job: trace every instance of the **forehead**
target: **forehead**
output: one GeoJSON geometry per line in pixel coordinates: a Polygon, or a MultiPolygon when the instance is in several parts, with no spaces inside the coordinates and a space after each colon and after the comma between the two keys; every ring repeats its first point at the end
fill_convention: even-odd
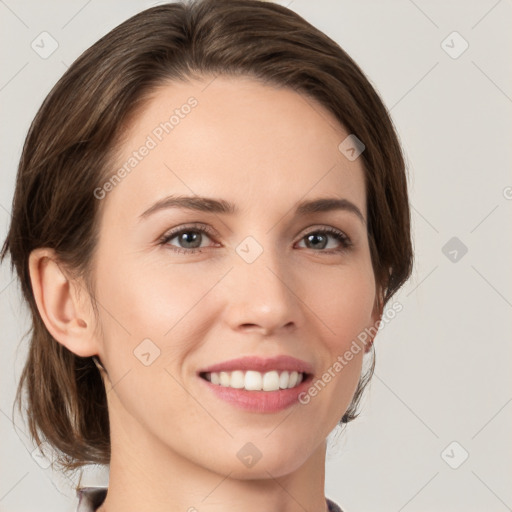
{"type": "Polygon", "coordinates": [[[330,111],[314,100],[289,88],[277,88],[246,77],[219,77],[189,82],[172,82],[155,90],[151,98],[131,122],[117,156],[117,161],[110,173],[123,175],[108,192],[107,210],[118,211],[130,207],[123,215],[138,214],[153,201],[172,193],[221,197],[236,204],[249,215],[251,204],[289,208],[301,199],[325,195],[351,198],[365,213],[366,205],[362,158],[350,162],[337,147],[349,134],[330,111]]]}

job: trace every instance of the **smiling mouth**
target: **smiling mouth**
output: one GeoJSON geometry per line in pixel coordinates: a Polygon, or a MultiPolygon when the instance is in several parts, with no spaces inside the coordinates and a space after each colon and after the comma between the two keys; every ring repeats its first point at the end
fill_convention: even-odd
{"type": "Polygon", "coordinates": [[[206,372],[202,372],[198,375],[205,380],[215,385],[222,387],[251,391],[267,391],[269,392],[295,388],[305,380],[309,379],[311,375],[305,372],[273,370],[267,372],[234,370],[236,371],[206,372]]]}

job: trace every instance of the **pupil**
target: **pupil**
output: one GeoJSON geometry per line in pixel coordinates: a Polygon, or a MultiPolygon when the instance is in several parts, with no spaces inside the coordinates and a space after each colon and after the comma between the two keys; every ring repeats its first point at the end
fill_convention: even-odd
{"type": "Polygon", "coordinates": [[[322,238],[324,239],[323,242],[325,243],[321,244],[321,248],[323,248],[325,247],[326,237],[323,235],[321,235],[313,234],[308,236],[308,241],[310,242],[314,241],[313,242],[317,241],[322,238]]]}
{"type": "MultiPolygon", "coordinates": [[[[199,239],[199,233],[188,232],[187,233],[183,233],[181,237],[181,241],[186,244],[192,243],[192,244],[199,239]]],[[[196,246],[192,247],[195,248],[196,246]]]]}

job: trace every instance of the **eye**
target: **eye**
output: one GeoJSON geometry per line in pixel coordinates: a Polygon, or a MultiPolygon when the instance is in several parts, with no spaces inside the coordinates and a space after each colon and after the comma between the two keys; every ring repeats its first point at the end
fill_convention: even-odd
{"type": "MultiPolygon", "coordinates": [[[[164,234],[159,240],[159,244],[167,247],[177,253],[190,254],[203,252],[201,251],[209,245],[202,245],[206,238],[211,240],[210,235],[214,234],[213,230],[207,226],[203,225],[193,225],[176,228],[164,234]],[[171,243],[175,238],[177,242],[171,243]]],[[[353,244],[346,234],[330,226],[312,231],[302,237],[301,242],[305,239],[306,245],[305,249],[312,249],[317,252],[321,252],[326,254],[337,253],[347,250],[353,244]],[[337,246],[329,247],[329,238],[337,240],[337,246]]]]}
{"type": "Polygon", "coordinates": [[[207,235],[212,234],[212,230],[206,226],[185,226],[165,233],[159,241],[159,244],[168,246],[172,250],[178,253],[199,253],[207,246],[201,245],[205,238],[211,238],[207,235]],[[169,242],[176,239],[179,246],[175,246],[169,242]]]}
{"type": "Polygon", "coordinates": [[[306,248],[311,248],[316,251],[320,250],[321,252],[329,254],[332,253],[341,252],[349,248],[352,244],[351,240],[342,232],[334,228],[329,227],[323,228],[312,231],[301,238],[306,241],[306,248]],[[336,239],[338,243],[338,247],[328,247],[328,250],[325,250],[329,244],[328,237],[336,239]]]}

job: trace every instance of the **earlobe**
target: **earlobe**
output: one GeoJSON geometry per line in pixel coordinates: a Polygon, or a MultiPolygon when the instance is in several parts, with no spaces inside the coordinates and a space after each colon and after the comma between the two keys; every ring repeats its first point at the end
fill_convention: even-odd
{"type": "Polygon", "coordinates": [[[384,306],[383,305],[383,298],[382,291],[378,289],[376,296],[372,313],[372,325],[370,331],[373,333],[365,348],[365,353],[368,353],[370,351],[377,333],[382,319],[384,306]]]}
{"type": "Polygon", "coordinates": [[[42,319],[46,327],[53,338],[65,346],[72,352],[81,357],[88,357],[98,353],[98,348],[92,335],[93,318],[90,317],[90,310],[79,299],[77,288],[78,284],[70,279],[63,271],[53,250],[48,248],[38,248],[31,252],[29,259],[29,269],[31,282],[35,300],[42,319]]]}

